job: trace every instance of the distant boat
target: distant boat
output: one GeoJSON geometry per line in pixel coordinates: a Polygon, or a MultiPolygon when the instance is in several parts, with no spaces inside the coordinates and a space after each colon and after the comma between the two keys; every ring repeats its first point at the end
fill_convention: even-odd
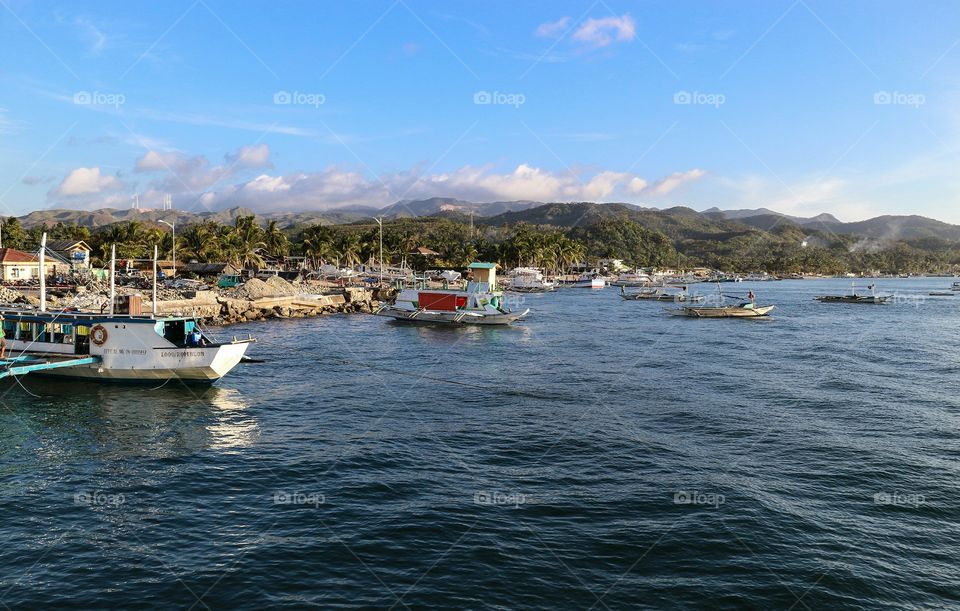
{"type": "Polygon", "coordinates": [[[889,303],[893,299],[893,295],[876,295],[875,284],[872,284],[867,287],[871,290],[871,295],[861,295],[856,293],[855,283],[851,283],[851,293],[846,295],[823,295],[815,297],[816,300],[825,303],[846,303],[876,305],[881,305],[889,303]]]}
{"type": "Polygon", "coordinates": [[[746,300],[734,305],[722,305],[723,299],[728,298],[743,299],[743,295],[727,295],[722,293],[718,283],[718,301],[722,304],[717,306],[686,306],[675,309],[668,309],[667,312],[673,315],[684,316],[694,318],[750,318],[767,316],[776,307],[773,305],[759,305],[755,303],[755,296],[751,290],[747,293],[746,300]]]}
{"type": "Polygon", "coordinates": [[[606,279],[596,273],[588,273],[583,274],[576,280],[572,282],[565,282],[560,284],[559,286],[569,288],[582,288],[601,289],[606,286],[606,279]]]}
{"type": "Polygon", "coordinates": [[[759,306],[751,304],[742,304],[734,306],[689,306],[672,310],[668,310],[669,314],[698,318],[747,318],[767,316],[776,306],[770,305],[759,306]]]}
{"type": "Polygon", "coordinates": [[[651,279],[649,275],[638,272],[628,272],[619,275],[616,280],[615,280],[610,283],[612,286],[627,287],[647,286],[651,284],[651,279]]]}
{"type": "Polygon", "coordinates": [[[929,296],[935,296],[952,297],[956,295],[956,293],[954,292],[946,292],[942,291],[938,292],[934,291],[936,292],[931,292],[930,291],[929,296]]]}
{"type": "Polygon", "coordinates": [[[541,271],[535,268],[524,268],[520,267],[511,271],[511,276],[505,290],[509,292],[520,293],[537,293],[550,292],[556,290],[556,283],[551,281],[545,280],[541,271]]]}
{"type": "Polygon", "coordinates": [[[960,291],[960,282],[954,282],[952,285],[951,290],[956,291],[960,291]]]}
{"type": "Polygon", "coordinates": [[[664,287],[659,287],[644,289],[634,292],[627,292],[622,286],[620,296],[625,300],[646,300],[659,301],[682,302],[700,302],[704,300],[704,297],[700,295],[689,295],[686,291],[678,292],[667,292],[664,287]]]}

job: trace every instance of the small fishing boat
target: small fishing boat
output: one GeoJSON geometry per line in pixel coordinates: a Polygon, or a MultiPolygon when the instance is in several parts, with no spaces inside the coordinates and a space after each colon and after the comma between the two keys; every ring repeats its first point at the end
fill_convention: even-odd
{"type": "Polygon", "coordinates": [[[667,312],[673,315],[684,316],[694,318],[752,318],[768,316],[775,307],[774,305],[758,305],[752,290],[747,293],[746,300],[733,305],[723,305],[724,298],[743,299],[742,295],[727,295],[722,293],[718,283],[718,302],[722,305],[712,306],[686,306],[675,309],[668,309],[667,312]]]}
{"type": "Polygon", "coordinates": [[[677,309],[667,310],[670,314],[698,318],[750,318],[766,316],[776,307],[773,305],[768,305],[760,306],[753,304],[742,304],[733,306],[689,306],[677,309]]]}
{"type": "Polygon", "coordinates": [[[626,287],[634,287],[649,286],[652,281],[649,275],[642,273],[638,271],[619,274],[615,280],[609,283],[613,286],[626,287]]]}
{"type": "Polygon", "coordinates": [[[572,283],[567,285],[570,288],[582,288],[601,289],[606,286],[606,279],[597,273],[585,273],[577,280],[572,283]]]}
{"type": "Polygon", "coordinates": [[[496,288],[496,263],[472,263],[469,267],[474,277],[468,282],[466,290],[446,289],[407,288],[401,291],[393,304],[386,304],[373,313],[404,322],[458,325],[509,325],[523,318],[529,313],[529,309],[517,313],[503,307],[503,293],[496,288]]]}
{"type": "Polygon", "coordinates": [[[550,292],[556,290],[556,283],[551,281],[545,280],[542,272],[535,268],[515,268],[511,273],[511,277],[504,291],[519,293],[537,293],[550,292]]]}
{"type": "Polygon", "coordinates": [[[889,303],[893,299],[893,295],[876,295],[876,285],[871,283],[867,288],[871,290],[871,295],[861,295],[856,292],[855,283],[851,283],[851,293],[846,295],[823,295],[815,297],[816,300],[825,303],[843,303],[864,304],[881,305],[889,303]]]}
{"type": "Polygon", "coordinates": [[[960,291],[960,281],[956,282],[954,282],[951,287],[951,290],[956,291],[960,291]]]}
{"type": "Polygon", "coordinates": [[[939,292],[929,292],[929,296],[951,297],[955,296],[957,294],[953,292],[945,292],[941,291],[939,292]]]}
{"type": "Polygon", "coordinates": [[[659,287],[644,289],[639,291],[627,292],[622,286],[620,294],[624,300],[637,301],[644,300],[697,303],[703,301],[704,297],[700,295],[689,295],[685,289],[680,292],[667,292],[665,287],[659,287]]]}

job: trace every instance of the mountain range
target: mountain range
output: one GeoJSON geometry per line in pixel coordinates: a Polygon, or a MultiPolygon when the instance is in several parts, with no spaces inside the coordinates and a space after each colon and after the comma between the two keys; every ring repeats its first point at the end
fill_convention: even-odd
{"type": "MultiPolygon", "coordinates": [[[[352,206],[313,212],[288,212],[256,213],[260,219],[277,221],[284,228],[315,224],[347,224],[381,216],[388,219],[437,216],[466,220],[472,215],[476,223],[499,226],[520,222],[561,227],[587,226],[602,218],[628,217],[650,229],[659,230],[674,238],[682,228],[683,237],[698,239],[719,239],[753,229],[769,232],[794,227],[804,231],[852,235],[883,241],[933,239],[960,243],[960,226],[916,215],[887,215],[856,222],[843,222],[826,213],[811,217],[792,216],[765,208],[725,210],[715,207],[700,212],[681,206],[661,210],[627,203],[547,203],[532,201],[471,202],[457,199],[436,197],[422,200],[402,200],[383,208],[352,206]]],[[[33,212],[18,218],[24,226],[51,225],[61,222],[94,228],[122,221],[138,220],[155,224],[162,220],[184,225],[209,220],[230,224],[237,216],[255,214],[252,210],[241,208],[207,211],[109,209],[95,210],[50,209],[33,212]]]]}

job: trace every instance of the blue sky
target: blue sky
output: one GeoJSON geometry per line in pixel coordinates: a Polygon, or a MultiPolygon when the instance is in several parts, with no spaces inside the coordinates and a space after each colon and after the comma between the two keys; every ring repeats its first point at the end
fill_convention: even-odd
{"type": "Polygon", "coordinates": [[[241,205],[258,210],[306,210],[357,204],[383,206],[403,198],[442,196],[475,200],[624,201],[660,207],[765,207],[805,216],[829,211],[848,221],[883,214],[921,214],[960,223],[960,4],[949,2],[550,2],[246,2],[62,3],[1,0],[0,10],[0,214],[54,207],[128,207],[133,193],[153,208],[169,193],[178,209],[204,209],[241,205]]]}

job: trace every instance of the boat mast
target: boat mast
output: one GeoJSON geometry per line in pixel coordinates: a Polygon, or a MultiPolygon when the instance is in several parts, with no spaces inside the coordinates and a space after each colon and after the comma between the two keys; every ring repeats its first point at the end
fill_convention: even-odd
{"type": "Polygon", "coordinates": [[[157,266],[158,248],[155,243],[153,258],[153,275],[152,298],[152,312],[154,319],[157,314],[157,266]]]}
{"type": "Polygon", "coordinates": [[[109,297],[110,301],[109,306],[109,313],[112,318],[114,315],[115,287],[115,258],[116,252],[115,243],[111,247],[111,254],[109,276],[110,274],[110,288],[109,297]]]}
{"type": "Polygon", "coordinates": [[[46,295],[45,272],[45,255],[47,235],[45,231],[42,235],[39,255],[40,307],[41,312],[46,312],[46,295]]]}

